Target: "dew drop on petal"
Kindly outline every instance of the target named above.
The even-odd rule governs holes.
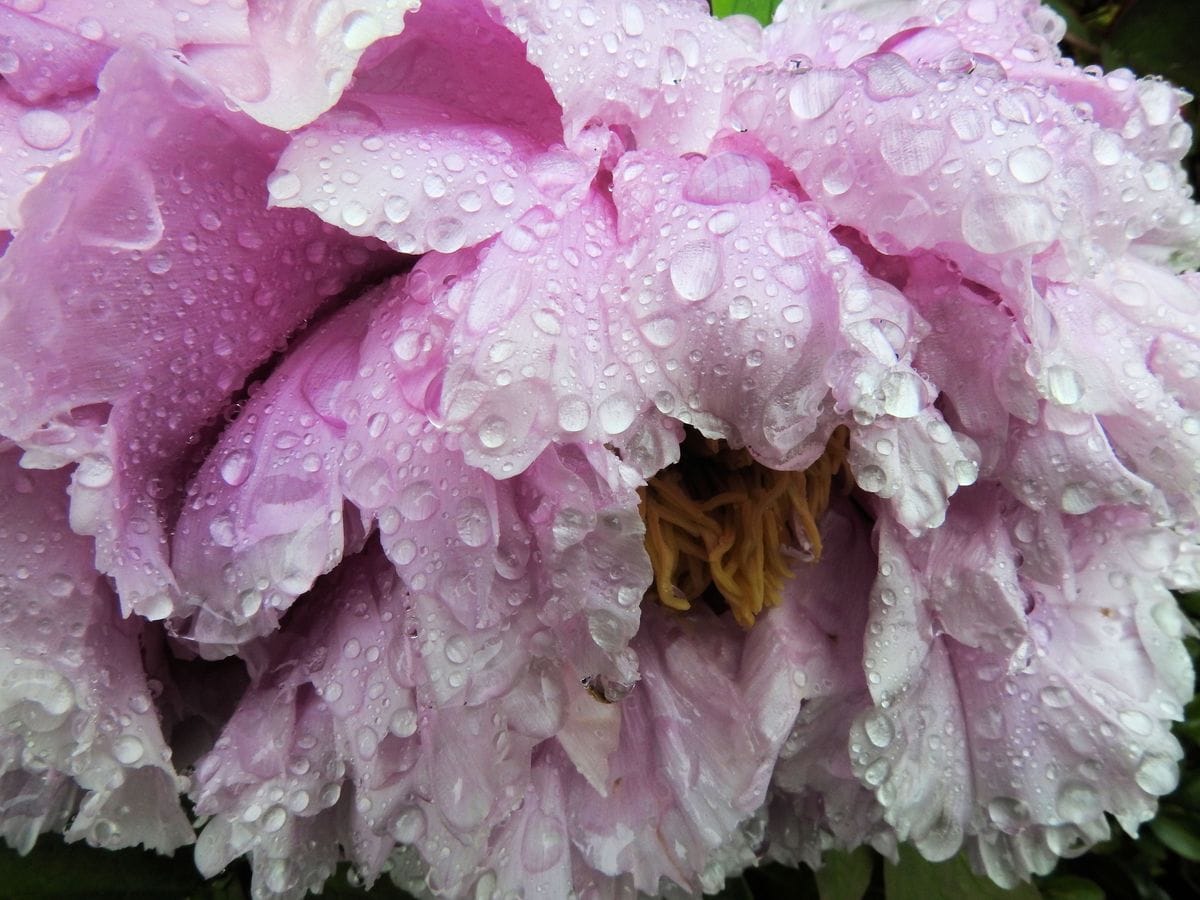
[[[62,146],[70,138],[72,130],[70,122],[62,115],[52,110],[36,109],[23,114],[18,123],[18,130],[23,140],[30,146],[39,150],[52,150]]]
[[[587,401],[581,397],[575,396],[568,396],[559,401],[557,412],[559,425],[565,432],[574,433],[583,431],[589,424],[591,417],[591,409]]]
[[[817,69],[796,75],[788,95],[789,105],[794,116],[801,120],[813,120],[827,114],[844,92],[846,84],[843,76],[838,72]]]
[[[253,458],[251,453],[245,449],[237,449],[226,454],[220,465],[220,474],[225,483],[234,487],[239,486],[246,481],[252,468]]]
[[[145,750],[143,742],[135,735],[123,735],[113,743],[113,756],[123,765],[132,765],[137,762],[143,757]]]
[[[1033,184],[1041,182],[1049,175],[1053,168],[1053,160],[1049,153],[1040,147],[1034,146],[1026,146],[1015,149],[1008,155],[1007,164],[1009,171],[1016,180],[1023,184]]]
[[[622,394],[616,394],[603,401],[599,406],[597,413],[600,426],[608,435],[619,435],[628,429],[636,417],[637,409],[633,402]]]
[[[697,241],[681,248],[672,256],[669,265],[670,280],[677,294],[685,300],[692,302],[702,300],[712,294],[719,280],[721,257],[717,245],[711,241]]]

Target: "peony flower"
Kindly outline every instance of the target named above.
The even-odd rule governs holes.
[[[979,871],[1010,886],[1107,837],[1109,815],[1132,834],[1177,782],[1180,748],[1169,732],[1194,686],[1173,590],[1200,586],[1200,280],[1190,272],[1200,225],[1179,163],[1192,137],[1178,114],[1185,95],[1161,81],[1079,68],[1058,54],[1062,20],[1027,0],[790,0],[767,28],[684,0],[459,0],[92,5],[3,6],[0,226],[12,232],[0,268],[0,660],[0,833],[22,852],[49,830],[102,847],[194,848],[206,876],[247,854],[256,897],[298,897],[319,888],[340,861],[439,896],[696,894],[765,859],[818,865],[826,849],[911,842],[931,861],[966,851]]]

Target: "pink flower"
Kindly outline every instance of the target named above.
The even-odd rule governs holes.
[[[673,888],[694,894],[763,859],[818,864],[825,848],[912,842],[930,860],[966,852],[997,883],[1014,884],[1107,836],[1107,812],[1132,832],[1176,784],[1179,749],[1169,730],[1193,688],[1172,588],[1200,587],[1200,280],[1181,271],[1198,246],[1195,210],[1179,162],[1190,141],[1176,90],[1159,81],[1081,70],[1058,56],[1061,20],[1032,2],[785,2],[773,26],[713,18],[696,2],[461,0],[355,3],[80,4],[49,0],[35,13],[1,8],[0,226],[14,232],[0,266],[0,632],[0,833],[22,850],[48,830],[111,848],[141,843],[167,853],[190,842],[206,875],[248,853],[257,897],[298,896],[320,887],[339,861],[441,894],[625,897]]]

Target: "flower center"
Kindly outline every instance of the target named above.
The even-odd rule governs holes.
[[[649,592],[668,608],[683,611],[699,598],[729,609],[740,626],[749,628],[764,608],[778,605],[784,582],[793,576],[793,561],[814,562],[820,558],[822,544],[817,522],[828,507],[833,481],[840,473],[852,477],[846,460],[848,431],[843,426],[835,429],[822,456],[805,471],[776,471],[757,463],[746,449],[733,449],[723,441],[708,439],[688,427],[679,461],[656,474],[640,492],[640,510],[646,525],[646,545],[656,579]]]

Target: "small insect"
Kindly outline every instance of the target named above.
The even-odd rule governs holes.
[[[581,680],[581,684],[596,701],[606,704],[611,704],[623,700],[631,688],[621,685],[613,685],[602,674],[585,676]]]

